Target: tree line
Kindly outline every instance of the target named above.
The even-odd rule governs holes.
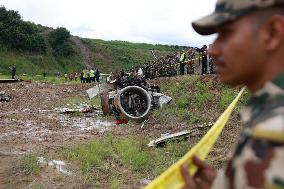
[[[4,6],[0,6],[0,45],[3,45],[10,49],[21,51],[33,52],[40,53],[46,53],[47,49],[47,45],[43,34],[44,30],[44,26],[34,24],[34,23],[27,21],[23,21],[21,16],[17,11],[11,10],[7,10]],[[75,52],[74,48],[70,39],[70,33],[67,29],[63,27],[56,28],[58,29],[53,29],[48,33],[47,40],[50,44],[54,56],[72,56]]]

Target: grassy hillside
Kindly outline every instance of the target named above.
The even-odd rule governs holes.
[[[154,59],[153,55],[151,54],[151,50],[155,50],[154,51],[157,57],[168,55],[172,55],[178,51],[179,51],[184,47],[178,46],[158,45],[154,45],[142,43],[132,43],[124,41],[105,41],[97,39],[83,39],[84,43],[89,46],[93,53],[95,65],[104,72],[117,71],[123,69],[128,69],[132,67],[143,65],[146,62]]]
[[[126,69],[137,66],[142,65],[147,61],[155,59],[151,53],[153,49],[157,57],[168,55],[171,55],[183,48],[179,46],[155,45],[138,43],[133,43],[121,41],[106,41],[95,39],[83,39],[84,44],[89,47],[93,54],[94,58],[94,64],[103,72],[109,73],[109,72],[117,70]],[[43,54],[39,53],[23,52],[9,49],[2,45],[0,45],[0,73],[9,74],[9,66],[15,64],[17,68],[17,74],[28,73],[42,74],[45,69],[47,73],[53,75],[60,71],[61,73],[65,72],[72,72],[81,70],[84,66],[83,59],[78,49],[75,54],[75,55],[67,57],[56,57],[49,53],[48,52]]]
[[[22,52],[14,50],[9,50],[4,47],[0,48],[0,73],[6,74],[10,73],[9,67],[15,63],[17,70],[17,75],[20,75],[24,73],[32,74],[33,72],[36,74],[42,74],[45,70],[49,74],[54,74],[60,71],[61,73],[65,71],[69,72],[79,70],[83,67],[82,59],[79,54],[75,55],[71,57],[55,57],[47,53],[45,54],[26,52]]]

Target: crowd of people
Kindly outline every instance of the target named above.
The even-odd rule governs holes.
[[[101,76],[99,69],[95,67],[91,68],[86,68],[82,69],[80,73],[76,72],[69,73],[65,72],[64,75],[64,77],[65,81],[69,81],[67,80],[73,81],[71,80],[77,81],[79,77],[80,78],[80,82],[83,83],[89,83],[96,82],[100,82],[100,74]],[[58,72],[57,75],[58,78],[62,77],[61,76],[60,72]]]
[[[168,77],[187,74],[215,74],[214,63],[214,58],[208,55],[207,51],[207,47],[205,44],[202,48],[192,47],[187,48],[172,55],[168,55],[157,58],[154,60],[146,62],[142,67],[131,68],[127,71],[121,71],[124,73],[136,73],[140,72],[139,74],[144,76],[147,79],[153,79],[159,77]],[[78,72],[74,72],[61,74],[60,72],[57,72],[57,78],[64,78],[65,81],[75,81],[80,80],[81,83],[85,83],[100,82],[100,73],[99,68],[93,67],[91,68],[85,68]],[[10,67],[12,78],[16,77],[15,76],[16,68],[15,65]],[[42,77],[46,77],[46,72],[44,72]]]
[[[201,48],[197,48],[189,47],[189,48],[176,53],[172,55],[163,56],[160,58],[156,58],[156,60],[149,61],[145,63],[142,67],[131,68],[130,70],[126,71],[126,73],[137,73],[142,70],[143,74],[146,79],[153,79],[159,77],[169,77],[178,75],[191,74],[215,74],[214,58],[207,53],[208,50],[206,44]]]

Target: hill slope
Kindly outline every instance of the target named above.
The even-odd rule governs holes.
[[[0,47],[0,73],[9,74],[9,66],[16,64],[18,74],[29,73],[41,74],[45,71],[50,74],[56,74],[58,71],[62,73],[65,72],[72,72],[80,70],[87,65],[88,67],[95,65],[103,72],[107,72],[108,73],[115,70],[128,69],[132,67],[142,65],[146,62],[155,59],[151,53],[153,49],[157,57],[174,54],[176,52],[182,49],[182,47],[178,46],[157,45],[133,43],[121,41],[107,41],[96,39],[81,39],[83,43],[80,43],[80,38],[71,37],[75,38],[77,43],[73,42],[74,47],[76,51],[75,55],[66,57],[57,57],[53,56],[48,47],[46,53],[37,53],[18,51],[9,49],[4,46]],[[86,50],[89,53],[83,53],[82,48]]]
[[[178,51],[179,51],[185,47],[179,46],[156,45],[141,43],[134,43],[123,41],[107,41],[96,39],[82,39],[85,44],[90,47],[90,48],[93,53],[94,64],[100,69],[105,72],[117,71],[123,69],[128,69],[132,67],[140,66],[150,60],[153,60],[154,58],[151,52],[153,49],[157,57],[168,55],[172,55]]]

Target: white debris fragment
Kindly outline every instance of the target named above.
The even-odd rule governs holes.
[[[183,138],[188,138],[190,133],[192,132],[186,130],[184,131],[183,131],[176,133],[172,134],[168,133],[164,134],[161,134],[161,137],[155,140],[150,141],[150,144],[149,142],[148,147],[162,146],[165,145],[166,142],[170,140],[177,140]]]
[[[52,160],[48,161],[43,157],[38,157],[38,161],[41,165],[42,167],[49,166],[56,169],[57,170],[62,173],[66,175],[73,175],[73,173],[65,169],[66,165],[64,161],[56,160]]]

